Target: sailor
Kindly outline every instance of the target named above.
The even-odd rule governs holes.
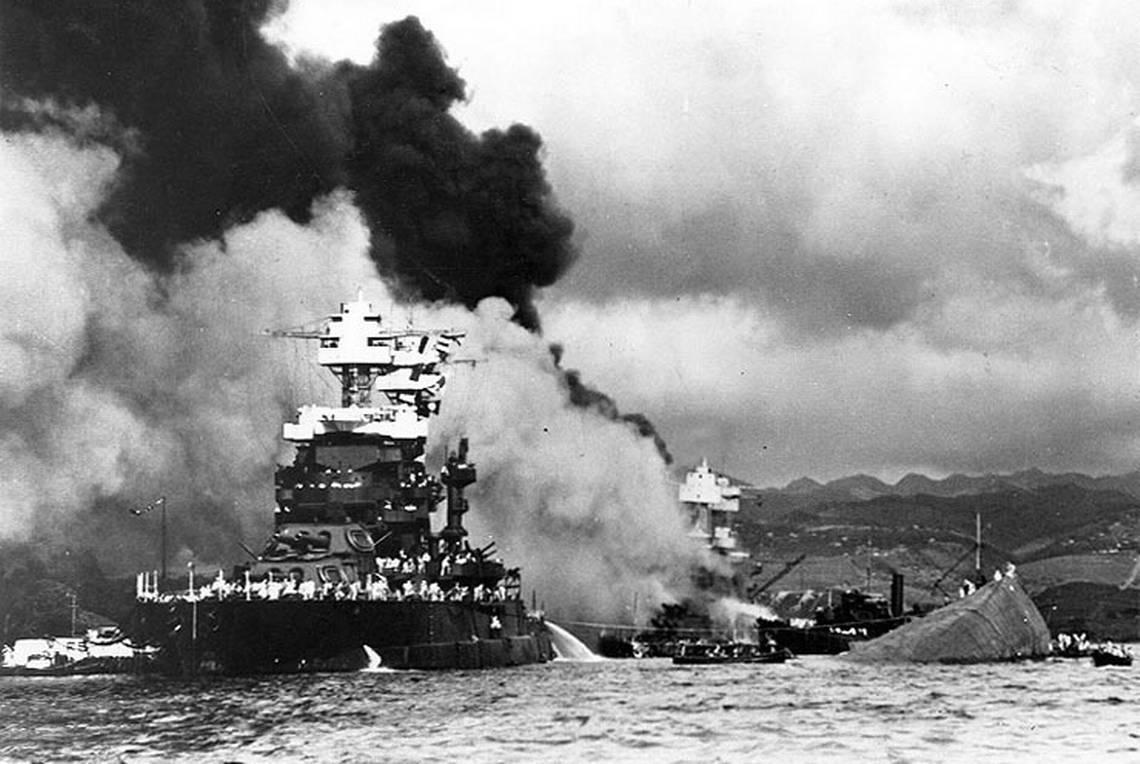
[[[502,624],[497,614],[493,614],[490,620],[490,633],[493,638],[497,638],[501,635]]]
[[[778,643],[770,632],[765,632],[764,637],[766,649],[770,652],[775,652],[778,648]]]

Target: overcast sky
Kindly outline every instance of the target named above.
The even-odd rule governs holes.
[[[379,26],[415,13],[436,36],[468,85],[469,101],[459,115],[475,131],[522,121],[538,130],[546,144],[546,165],[558,199],[576,223],[581,256],[573,270],[541,296],[540,308],[547,338],[565,343],[565,362],[628,410],[649,415],[682,463],[705,457],[728,472],[767,486],[807,475],[823,480],[865,471],[893,481],[911,470],[936,475],[1039,468],[1100,473],[1134,470],[1140,453],[1140,355],[1138,349],[1140,222],[1138,95],[1140,20],[1130,3],[718,2],[404,2],[296,0],[269,33],[292,51],[368,62]]]

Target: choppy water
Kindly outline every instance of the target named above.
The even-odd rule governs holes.
[[[758,761],[767,756],[780,761],[1007,761],[1140,760],[1140,668],[1095,668],[1086,660],[971,667],[881,667],[847,664],[835,658],[809,656],[784,665],[676,667],[666,660],[571,662],[487,672],[384,672],[187,681],[142,677],[0,678],[0,759],[22,761],[436,761],[440,762],[543,761]]]

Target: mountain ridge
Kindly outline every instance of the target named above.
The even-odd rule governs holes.
[[[1051,473],[1034,468],[1010,473],[986,473],[979,475],[954,473],[943,478],[934,478],[918,473],[908,473],[893,484],[864,473],[838,478],[824,483],[805,476],[792,481],[782,487],[750,488],[756,495],[792,494],[821,498],[821,494],[833,499],[865,500],[876,496],[909,496],[926,495],[943,497],[966,496],[1009,491],[1032,491],[1072,484],[1088,490],[1113,490],[1140,499],[1140,471],[1114,475],[1092,476],[1074,471]]]

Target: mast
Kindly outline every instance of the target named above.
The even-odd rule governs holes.
[[[440,395],[445,379],[441,368],[465,336],[464,332],[449,330],[388,329],[382,325],[381,317],[366,300],[342,303],[340,313],[329,315],[320,330],[266,331],[271,336],[320,341],[316,360],[339,380],[341,389],[340,407],[302,406],[297,424],[285,424],[284,438],[296,442],[311,441],[314,436],[336,432],[386,436],[393,439],[427,438],[427,419],[438,413]]]
[[[975,549],[975,570],[979,577],[981,573],[981,519],[980,512],[976,512],[976,526]]]

